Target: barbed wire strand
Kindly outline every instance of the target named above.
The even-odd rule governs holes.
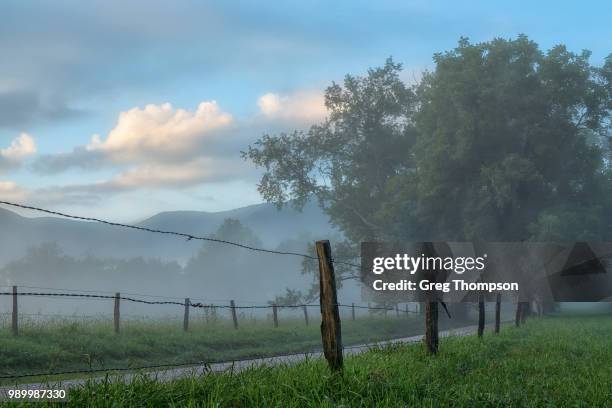
[[[156,229],[152,228],[109,221],[93,217],[78,216],[27,205],[1,200],[0,204],[2,204],[18,208],[35,211],[66,218],[84,221],[101,223],[110,226],[118,227],[136,230],[153,233],[169,235],[185,238],[189,241],[192,240],[198,240],[211,242],[234,246],[253,251],[281,255],[286,255],[302,257],[314,261],[318,261],[318,257],[296,252],[288,251],[281,251],[255,247],[248,245],[226,240],[209,237],[204,237],[180,232]],[[359,268],[360,266],[349,262],[331,259],[333,263]]]
[[[75,293],[55,293],[33,292],[0,292],[0,296],[30,296],[52,298],[64,297],[71,298],[83,298],[112,300],[116,299],[150,305],[168,305],[185,306],[185,302],[169,301],[153,301],[124,296],[101,295],[97,294]],[[189,306],[195,308],[234,309],[256,309],[287,308],[320,307],[320,304],[308,303],[285,305],[276,305],[272,304],[262,305],[253,305],[247,306],[210,304],[190,301]],[[417,313],[419,312],[408,310],[402,310],[391,307],[377,307],[348,304],[337,304],[338,307],[359,309],[395,311],[406,313]]]
[[[100,293],[114,294],[118,291],[105,290],[75,289],[51,287],[30,286],[16,283],[12,285],[0,285],[0,288],[11,288],[14,286],[21,288],[47,290],[71,292]],[[173,296],[146,294],[131,292],[125,292],[121,291],[121,293],[125,295],[165,299],[183,299],[186,297]],[[195,300],[203,302],[229,302],[233,299],[220,299],[204,298],[190,297],[191,300]],[[240,301],[244,303],[257,303],[261,301],[241,299]]]

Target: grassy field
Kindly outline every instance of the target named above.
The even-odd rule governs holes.
[[[208,361],[221,361],[320,349],[321,345],[319,322],[314,319],[307,328],[302,320],[282,320],[279,328],[273,328],[271,322],[241,322],[239,330],[235,331],[227,320],[211,324],[192,322],[189,332],[182,332],[180,321],[134,321],[124,322],[120,335],[114,335],[111,321],[75,321],[58,319],[50,322],[22,325],[19,337],[13,337],[8,327],[0,331],[0,376],[82,370],[135,367],[162,364],[175,364]],[[346,345],[420,334],[423,330],[422,316],[410,314],[396,318],[393,313],[386,317],[361,317],[354,321],[346,318],[343,322],[343,338]],[[442,318],[442,328],[459,327],[472,324],[476,321],[459,321]],[[28,377],[18,380],[22,382],[40,381],[47,378]],[[5,379],[2,383],[7,384],[15,381]]]
[[[612,407],[612,316],[575,316],[530,320],[521,328],[505,327],[500,335],[486,334],[483,340],[474,337],[442,339],[440,354],[435,357],[426,356],[422,345],[395,346],[347,358],[343,375],[331,375],[323,361],[313,360],[289,366],[251,369],[234,375],[210,375],[162,383],[142,377],[127,385],[119,382],[92,384],[70,393],[70,402],[62,406],[132,407],[185,406],[236,407],[373,407],[423,406],[428,407]]]

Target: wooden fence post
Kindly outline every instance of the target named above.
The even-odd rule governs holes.
[[[278,328],[278,318],[277,305],[275,302],[273,305],[273,313],[274,327],[277,328]]]
[[[521,320],[521,315],[522,303],[521,301],[517,301],[516,311],[515,316],[515,326],[518,327],[520,326]]]
[[[17,286],[13,286],[12,289],[12,333],[14,336],[18,336],[18,309]]]
[[[355,321],[356,317],[355,319],[355,304],[353,303],[352,302],[351,311],[352,320]]]
[[[120,294],[118,291],[115,295],[114,304],[114,330],[116,334],[119,334],[120,330]]]
[[[189,298],[185,298],[184,313],[183,329],[184,331],[188,331],[189,324],[190,300]]]
[[[409,317],[409,308],[408,304],[405,304],[405,317]]]
[[[501,295],[499,292],[496,297],[495,318],[495,325],[494,331],[497,335],[500,331],[500,324],[501,304]]]
[[[303,309],[305,322],[306,326],[309,326],[309,321],[308,310],[306,305],[303,305]]]
[[[479,313],[478,324],[478,337],[481,338],[483,337],[485,325],[485,310],[484,295],[480,294],[478,300],[478,309]]]
[[[425,341],[427,348],[428,354],[436,354],[438,350],[439,335],[438,326],[438,301],[426,301],[425,304],[425,320],[426,326],[425,337]]]
[[[335,274],[334,267],[332,261],[331,247],[328,240],[316,241],[316,250],[319,262],[320,282],[320,304],[322,320],[321,325],[321,331],[324,354],[332,371],[340,371],[343,367],[343,356],[341,332],[341,325],[338,307]]]
[[[238,329],[238,322],[236,310],[235,302],[236,301],[232,300],[230,302],[232,317],[233,321],[233,325],[235,329]]]
[[[399,304],[396,304],[395,309],[396,313],[396,317],[398,318],[400,317],[399,310]]]
[[[439,313],[439,306],[437,296],[434,291],[427,291],[425,298],[425,323],[426,327],[425,334],[425,341],[428,353],[432,355],[437,354],[439,343],[439,329],[438,325]],[[432,242],[423,242],[423,253],[427,256],[438,256],[437,252]],[[431,270],[427,272],[426,277],[431,281],[435,280],[437,271]]]

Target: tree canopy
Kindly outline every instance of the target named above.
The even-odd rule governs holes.
[[[435,68],[410,87],[400,79],[401,65],[389,58],[381,68],[371,69],[362,77],[347,75],[342,85],[334,83],[324,92],[328,116],[323,123],[313,124],[309,130],[263,136],[242,155],[265,170],[258,189],[265,199],[280,206],[290,201],[299,207],[313,195],[352,244],[368,239],[449,240],[494,240],[498,241],[608,239],[612,236],[612,181],[610,163],[610,131],[612,55],[601,68],[589,64],[590,52],[572,53],[561,44],[545,52],[523,35],[513,39],[500,39],[474,44],[462,38],[455,49],[434,55]]]

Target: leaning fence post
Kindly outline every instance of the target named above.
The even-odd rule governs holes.
[[[485,325],[485,310],[484,295],[480,294],[478,298],[478,309],[479,313],[478,324],[478,337],[481,338],[483,337]]]
[[[356,319],[355,314],[355,305],[356,304],[352,303],[351,310],[351,316],[353,321],[357,320]]]
[[[500,324],[501,304],[501,295],[499,292],[496,297],[495,319],[495,326],[494,331],[496,334],[500,332]]]
[[[12,333],[14,336],[18,336],[18,301],[17,286],[13,286],[12,289],[12,302],[13,300],[12,309]]]
[[[338,371],[342,370],[343,364],[343,358],[341,332],[341,325],[337,297],[335,274],[334,267],[332,261],[331,247],[328,240],[316,241],[316,250],[319,262],[320,282],[320,304],[322,320],[321,325],[321,331],[324,354],[332,371]]]
[[[189,298],[185,298],[184,311],[183,331],[188,331],[189,321],[189,314],[190,304],[190,300]]]
[[[230,303],[232,316],[234,328],[237,329],[238,329],[238,320],[236,310],[235,301],[231,299]]]
[[[278,307],[276,303],[274,303],[272,307],[273,309],[273,313],[274,327],[277,328],[278,328],[278,313],[277,309]]]
[[[116,334],[119,334],[120,330],[120,294],[118,291],[115,295],[114,302],[114,330]]]

